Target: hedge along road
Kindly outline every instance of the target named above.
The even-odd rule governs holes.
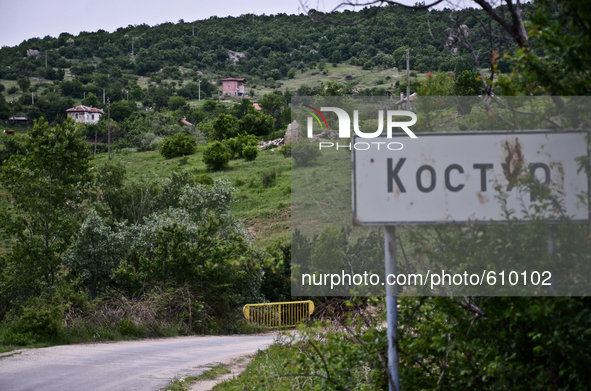
[[[67,345],[36,349],[27,349],[18,354],[0,359],[0,391],[37,390],[49,391],[58,390],[158,390],[164,387],[176,377],[189,375],[197,376],[206,370],[205,365],[229,361],[237,357],[253,353],[270,345],[273,341],[275,334],[258,335],[185,337],[106,343]]]

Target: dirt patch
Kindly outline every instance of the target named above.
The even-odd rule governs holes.
[[[233,378],[237,376],[244,371],[249,363],[253,356],[251,355],[238,358],[226,364],[226,368],[231,372],[212,380],[197,381],[191,385],[190,391],[208,391],[212,389],[217,384],[222,382]]]

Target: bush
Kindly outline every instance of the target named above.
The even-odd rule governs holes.
[[[262,181],[263,187],[268,187],[272,186],[275,182],[277,177],[277,172],[274,168],[272,170],[264,172],[262,175]]]
[[[63,307],[59,306],[49,308],[39,300],[33,304],[33,307],[24,307],[23,314],[17,322],[17,328],[25,335],[29,333],[33,335],[37,338],[46,339],[53,339],[60,336],[62,332],[62,322],[61,322]]]
[[[286,143],[288,144],[284,144],[279,150],[280,153],[285,157],[291,157],[291,152],[292,154],[291,147],[291,143]]]
[[[184,97],[178,96],[173,96],[169,98],[168,102],[168,106],[169,110],[173,110],[173,111],[185,106],[187,103]]]
[[[292,146],[291,151],[291,155],[295,162],[297,166],[303,166],[311,164],[319,157],[320,153],[318,149],[312,143],[302,142]]]
[[[203,161],[206,165],[209,170],[218,170],[226,167],[232,155],[229,149],[222,143],[218,141],[215,141],[204,151],[203,156]]]
[[[256,136],[244,133],[234,137],[223,141],[225,145],[228,148],[231,154],[231,159],[235,158],[235,157],[239,158],[246,157],[243,155],[243,151],[246,146],[257,146],[258,142],[258,138]]]
[[[209,186],[213,186],[214,185],[214,181],[212,177],[206,174],[203,174],[196,176],[195,180],[197,183]]]
[[[253,161],[257,158],[259,151],[257,146],[249,145],[248,145],[243,148],[242,153],[242,154],[247,161]]]
[[[188,134],[179,133],[175,135],[164,140],[160,148],[160,152],[164,157],[166,159],[170,159],[179,156],[190,155],[195,153],[196,145],[196,140]]]

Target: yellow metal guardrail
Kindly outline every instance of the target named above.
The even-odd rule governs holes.
[[[243,313],[249,324],[254,323],[272,328],[289,327],[295,326],[300,323],[310,319],[315,307],[312,301],[309,300],[305,301],[283,302],[273,303],[251,304],[244,305]]]

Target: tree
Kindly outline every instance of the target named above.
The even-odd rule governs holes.
[[[242,118],[238,123],[238,129],[240,133],[245,133],[254,135],[259,136],[265,136],[273,132],[274,128],[274,124],[275,120],[271,116],[267,114],[257,113],[249,113]]]
[[[168,101],[168,109],[171,110],[177,110],[187,105],[186,99],[181,96],[171,96]]]
[[[121,100],[112,103],[110,108],[111,114],[112,119],[118,122],[123,122],[127,118],[131,116],[136,110],[136,106],[135,102],[129,102],[125,100]]]
[[[25,92],[28,90],[31,84],[30,80],[27,78],[19,78],[17,81],[17,83],[22,91]]]
[[[160,147],[160,152],[165,159],[169,159],[180,156],[190,155],[195,153],[196,145],[196,140],[189,135],[182,133],[178,133],[171,137],[165,139]]]
[[[90,177],[89,172],[89,147],[84,141],[81,129],[71,119],[51,129],[42,119],[34,124],[29,138],[25,141],[26,155],[13,155],[0,168],[0,184],[8,191],[12,206],[4,208],[1,212],[4,230],[14,239],[11,253],[7,257],[10,275],[14,282],[29,292],[41,293],[52,289],[57,283],[61,272],[62,256],[71,244],[73,235],[78,229],[83,211],[83,202]]]
[[[212,123],[213,129],[213,138],[220,141],[225,139],[234,137],[238,135],[238,122],[237,118],[232,115],[228,114],[220,114],[216,120]]]
[[[224,144],[219,141],[215,141],[204,151],[203,156],[203,162],[205,163],[209,170],[218,170],[226,167],[228,163],[231,158],[231,152]]]
[[[113,231],[109,225],[105,225],[95,210],[91,210],[87,215],[76,237],[74,245],[65,256],[65,265],[72,269],[72,271],[81,277],[83,285],[88,288],[91,298],[95,298],[100,291],[105,291],[109,286],[111,282],[112,271],[118,266],[119,262],[122,258],[125,250],[125,243],[122,236]]]
[[[266,94],[258,102],[262,109],[262,113],[269,114],[275,121],[275,130],[279,130],[285,128],[290,121],[291,117],[291,109],[287,105],[283,96],[276,94]]]
[[[89,106],[98,107],[100,103],[96,95],[91,92],[89,92],[86,96],[86,98],[82,100],[82,104],[86,106]]]

